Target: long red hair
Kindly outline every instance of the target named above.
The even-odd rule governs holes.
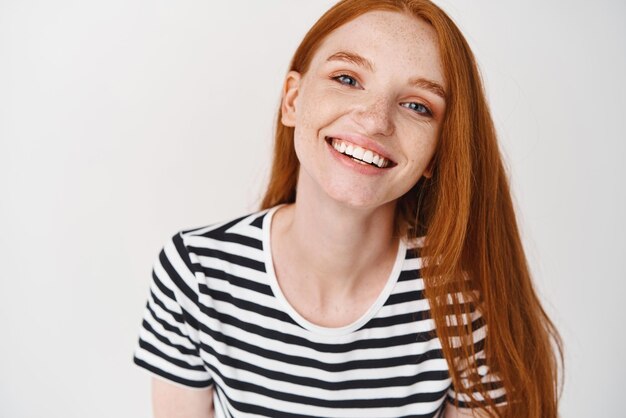
[[[506,173],[502,161],[493,124],[475,59],[465,39],[453,21],[438,7],[427,0],[342,0],[326,12],[305,35],[290,64],[290,69],[305,74],[312,58],[324,38],[335,29],[366,12],[380,10],[406,13],[428,22],[437,32],[442,66],[448,85],[446,112],[436,150],[431,178],[423,178],[396,203],[395,231],[407,230],[410,238],[425,235],[424,247],[420,250],[424,263],[422,274],[431,311],[455,388],[470,399],[467,406],[484,409],[493,417],[557,417],[560,392],[558,370],[563,361],[562,343],[558,332],[542,307],[533,286],[518,228]],[[299,164],[294,147],[294,129],[281,124],[282,115],[279,107],[276,123],[274,157],[269,184],[261,204],[261,209],[295,201]],[[507,408],[495,409],[487,387],[479,382],[478,364],[472,362],[475,352],[471,315],[473,310],[479,311],[488,328],[484,347],[487,364],[500,378],[506,391]],[[457,365],[460,360],[466,366],[462,376]],[[488,405],[481,403],[474,393],[479,393]]]

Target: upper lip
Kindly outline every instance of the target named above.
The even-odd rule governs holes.
[[[383,147],[376,142],[368,138],[368,137],[357,134],[351,133],[338,133],[336,134],[331,134],[326,136],[326,139],[330,138],[334,138],[350,142],[363,148],[368,149],[374,152],[388,160],[392,165],[396,164]]]

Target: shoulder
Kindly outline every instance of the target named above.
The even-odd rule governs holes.
[[[153,267],[153,278],[157,287],[173,299],[177,299],[180,303],[184,303],[183,294],[191,302],[196,303],[200,287],[207,284],[206,278],[226,278],[227,274],[243,267],[260,271],[264,270],[263,236],[265,217],[271,209],[266,209],[245,214],[223,221],[199,227],[179,230],[165,242]]]
[[[266,229],[267,216],[273,208],[269,208],[248,213],[214,223],[192,228],[183,229],[172,236],[171,240],[180,252],[184,252],[190,263],[194,265],[206,264],[207,259],[219,259],[230,262],[240,263],[242,258],[262,260],[264,236]]]
[[[174,236],[178,236],[186,245],[201,241],[211,240],[215,242],[237,242],[238,239],[253,238],[261,239],[264,226],[264,219],[268,213],[273,208],[251,212],[221,221],[200,226],[180,230]]]

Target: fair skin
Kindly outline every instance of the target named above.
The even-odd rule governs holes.
[[[445,100],[430,90],[411,84],[410,80],[425,79],[445,87],[432,28],[413,18],[391,12],[371,12],[349,22],[328,36],[316,52],[306,74],[290,71],[286,78],[281,123],[295,128],[294,143],[300,165],[296,203],[277,210],[273,226],[273,251],[277,276],[283,292],[294,308],[308,320],[322,326],[341,326],[351,323],[365,312],[380,292],[391,270],[397,248],[398,238],[392,236],[396,200],[410,189],[426,171],[434,153],[441,120],[445,110]],[[341,137],[346,144],[353,141],[348,135],[356,135],[370,141],[363,148],[374,148],[393,161],[393,166],[386,168],[369,167],[371,172],[362,173],[363,166],[340,154],[328,144],[328,137]],[[347,54],[362,56],[369,64],[360,64],[346,60]]]
[[[282,107],[282,124],[295,128],[294,143],[300,164],[296,203],[282,207],[276,212],[271,226],[272,250],[277,279],[286,299],[304,318],[320,326],[339,327],[352,323],[369,308],[384,286],[396,255],[398,240],[392,233],[396,201],[423,176],[431,176],[431,164],[446,104],[442,94],[446,88],[434,30],[424,21],[399,13],[376,11],[365,14],[345,24],[327,36],[314,55],[306,74],[290,71],[285,78]],[[212,390],[190,390],[153,378],[153,405],[156,418],[206,418],[212,406]],[[388,158],[393,162],[384,169],[358,163],[332,148],[329,138],[339,138],[347,145],[354,143]],[[476,413],[447,405],[445,418],[481,417]]]

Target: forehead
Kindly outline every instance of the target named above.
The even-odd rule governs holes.
[[[313,57],[312,66],[317,67],[324,65],[327,58],[338,51],[346,51],[355,52],[373,62],[377,71],[382,71],[401,68],[410,76],[427,76],[444,85],[438,45],[437,34],[432,26],[423,20],[407,14],[389,11],[372,11],[364,14],[350,21],[331,32],[323,41]]]

